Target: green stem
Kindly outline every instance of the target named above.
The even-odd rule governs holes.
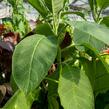
[[[96,58],[94,58],[92,59],[94,71],[93,73],[94,73],[93,81],[94,79],[93,85],[93,89],[94,87],[96,74]]]
[[[57,36],[58,32],[58,20],[56,15],[53,15],[53,29],[56,36]]]
[[[53,82],[57,83],[60,82],[56,80],[48,77],[45,77],[45,79]]]
[[[58,50],[57,61],[59,64],[59,76],[62,72],[62,68],[61,57],[61,48],[59,46]]]

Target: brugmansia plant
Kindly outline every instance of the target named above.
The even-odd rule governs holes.
[[[89,2],[93,16],[95,22],[89,22],[84,18],[84,14],[80,12],[73,12],[68,9],[69,4],[69,0],[28,0],[31,5],[39,12],[40,16],[39,21],[37,25],[33,35],[22,39],[20,43],[16,45],[12,61],[12,80],[13,84],[12,85],[15,91],[15,93],[9,101],[5,105],[2,109],[30,109],[33,103],[37,105],[36,109],[95,109],[95,100],[98,94],[105,92],[109,90],[109,58],[108,51],[103,49],[109,45],[109,28],[101,24],[105,24],[105,17],[101,16],[102,11],[109,5],[108,0],[93,0],[89,0]],[[76,14],[82,17],[84,21],[70,21],[68,17],[65,17],[69,14]]]

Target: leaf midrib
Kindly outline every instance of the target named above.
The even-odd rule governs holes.
[[[35,46],[33,50],[33,52],[31,56],[30,65],[29,65],[29,80],[30,80],[31,70],[32,70],[32,62],[33,62],[34,54],[35,54],[35,52],[42,39],[43,40],[44,38],[43,36],[37,43]],[[27,84],[28,84],[28,86],[27,87],[29,87],[29,81],[28,82]],[[37,40],[36,41],[37,41]],[[28,89],[28,88],[27,89]]]

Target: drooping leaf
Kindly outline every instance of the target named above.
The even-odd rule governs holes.
[[[100,93],[103,93],[109,90],[109,83],[108,85],[109,81],[109,74],[104,66],[100,60],[96,62],[96,70],[95,83],[94,91],[96,95]],[[109,66],[108,65],[108,67],[109,67]]]
[[[95,54],[98,59],[99,57],[99,59],[102,63],[109,74],[109,69],[108,64],[106,64],[105,60],[103,60],[105,59],[100,56],[100,52],[95,48],[92,46],[88,44],[84,43],[83,46],[84,46],[90,50]]]
[[[88,34],[98,40],[108,45],[109,45],[109,36],[108,38],[109,33],[109,29],[106,27],[105,26],[90,22],[84,21],[76,21],[74,22],[68,22],[68,24],[72,26],[74,29],[78,29],[78,30]],[[80,36],[83,37],[85,36]]]
[[[95,62],[90,61],[86,60],[84,60],[83,62],[82,60],[82,64],[84,68],[84,69],[90,80],[93,87],[93,89],[95,96],[99,94],[99,93],[103,93],[107,91],[108,89],[109,91],[109,83],[108,85],[109,81],[109,74],[104,66],[100,60],[99,60]]]
[[[45,17],[49,14],[48,13],[46,6],[45,6],[43,1],[41,0],[28,0],[31,5],[44,17]]]
[[[93,61],[90,61],[86,59],[82,59],[81,62],[83,66],[84,70],[90,81],[93,89],[94,91],[95,81],[95,77],[96,73],[95,69],[95,65]]]
[[[96,56],[98,59],[98,60],[93,61],[95,62],[89,61],[82,61],[83,63],[84,69],[90,80],[92,84],[94,93],[96,97],[97,94],[107,92],[105,91],[109,90],[109,83],[108,85],[109,79],[109,67],[108,58],[109,60],[108,56],[100,56],[100,54],[96,49],[92,47],[87,44],[85,44],[83,45],[91,50],[89,51],[93,51]]]
[[[89,44],[100,51],[101,50],[105,47],[105,44],[101,41],[97,40],[96,38],[89,34],[79,30],[80,29],[75,29],[74,32],[73,36],[74,34],[74,42],[76,45],[80,45],[84,43],[88,43]],[[77,46],[77,48],[81,50],[80,47]]]
[[[27,93],[33,90],[37,87],[47,74],[47,73],[55,58],[57,53],[57,44],[55,39],[55,41],[51,41],[54,39],[52,37],[52,40],[47,38],[47,37],[40,35],[37,35],[37,34],[26,38],[17,45],[13,56],[12,71],[13,77],[15,81],[19,88],[23,90],[26,94]]]
[[[94,104],[93,93],[91,85],[88,78],[85,73],[85,72],[80,70],[79,68],[70,66],[68,65],[64,65],[66,66],[63,66],[62,72],[60,76],[59,82],[59,86],[58,90],[62,106],[65,108],[63,109],[84,109],[82,108],[87,109],[94,109]]]

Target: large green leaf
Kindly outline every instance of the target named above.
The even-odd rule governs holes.
[[[109,0],[96,0],[98,6],[103,9],[109,6]]]
[[[100,52],[95,48],[94,47],[89,45],[89,44],[84,43],[83,46],[84,46],[94,53],[94,56],[95,54],[98,59],[99,57],[99,59],[102,63],[109,74],[109,68],[108,64],[106,64],[105,60],[103,60],[105,59],[100,56]]]
[[[100,53],[96,49],[92,47],[87,44],[84,44],[84,46],[88,48],[89,50],[90,48],[90,51],[94,52],[94,53],[98,59],[99,60],[94,60],[93,62],[89,61],[82,61],[83,63],[84,69],[86,73],[86,75],[87,73],[89,77],[93,87],[93,90],[96,96],[98,93],[102,93],[107,91],[108,89],[109,91],[109,83],[108,85],[109,81],[109,57],[108,55],[104,56],[100,56]]]
[[[88,34],[98,40],[108,45],[109,45],[109,36],[108,38],[109,33],[109,29],[106,27],[105,26],[90,22],[84,21],[76,21],[74,22],[68,22],[70,26],[71,25],[74,29],[78,29],[78,30]],[[83,37],[85,36],[80,36]]]
[[[77,29],[75,29],[74,32],[73,36],[74,34],[74,42],[76,45],[80,45],[84,43],[88,43],[89,44],[100,51],[101,50],[105,47],[105,44],[102,42],[98,40],[94,37],[89,34],[86,33]],[[78,48],[80,48],[79,46]]]
[[[94,94],[97,95],[97,94],[107,92],[105,91],[109,90],[109,83],[108,85],[109,81],[109,74],[104,66],[100,60],[99,60],[95,62],[90,61],[86,60],[82,61],[84,68],[84,69],[90,80],[93,87]]]
[[[19,89],[18,89],[14,95],[10,98],[10,101],[9,99],[3,108],[4,109],[30,109],[32,104],[34,100],[38,99],[38,97],[40,89],[38,89],[40,88],[36,89],[30,93],[26,96],[25,95],[22,90],[21,92]]]
[[[82,59],[81,62],[83,66],[85,72],[89,78],[90,81],[93,89],[94,91],[95,81],[95,77],[96,73],[95,68],[95,63],[92,61],[90,61],[86,59]]]
[[[100,60],[96,62],[96,79],[95,84],[96,82],[95,87],[95,91],[97,94],[103,92],[105,92],[109,90],[109,83],[108,85],[109,81],[109,71],[107,71],[107,70]],[[109,66],[109,55],[105,55],[101,57],[104,59],[104,63],[107,64],[108,68]]]
[[[61,76],[60,74],[59,84],[59,88],[58,90],[62,106],[65,108],[63,109],[84,109],[82,108],[87,109],[94,109],[94,101],[92,88],[88,78],[85,73],[85,72],[81,70],[78,68],[66,65],[64,66],[63,67]]]
[[[109,74],[104,66],[101,61],[97,61],[99,62],[96,62],[96,71],[95,84],[94,91],[96,95],[100,93],[103,93],[109,90]]]
[[[31,105],[28,104],[25,96],[23,92],[19,90],[14,94],[14,95],[6,104],[3,108],[4,109],[30,109]]]
[[[13,77],[15,81],[19,88],[23,90],[25,93],[29,92],[33,90],[37,87],[47,74],[47,73],[55,58],[57,53],[57,44],[55,39],[54,41],[52,37],[52,41],[46,37],[41,35],[34,35],[29,37],[28,37],[19,43],[16,47],[15,51],[13,55],[12,70]]]
[[[31,5],[44,17],[46,17],[48,15],[48,11],[45,5],[44,6],[44,2],[41,0],[28,0]]]

